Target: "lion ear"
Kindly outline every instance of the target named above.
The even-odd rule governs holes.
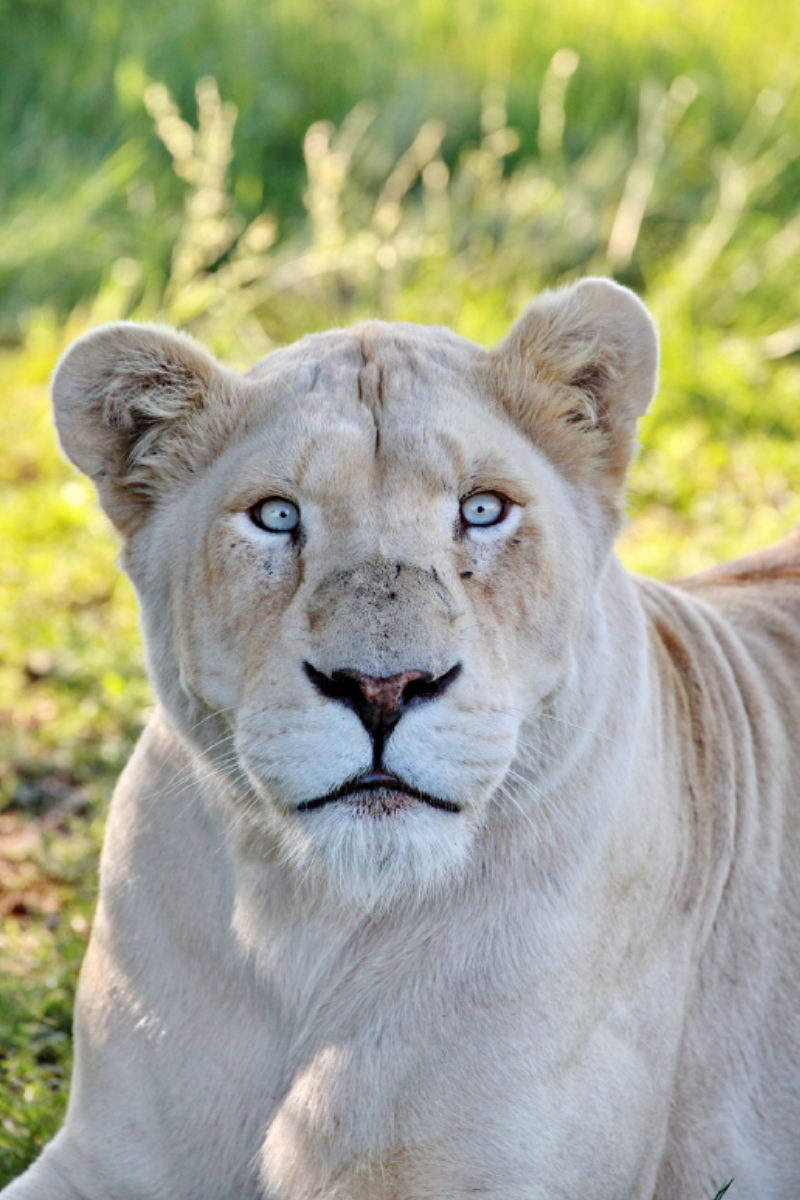
[[[490,356],[496,394],[506,409],[567,477],[592,487],[610,506],[617,507],[627,467],[636,446],[636,420],[646,411],[656,387],[658,364],[658,338],[655,324],[643,304],[630,290],[598,277],[555,292],[547,292],[533,302]]]
[[[94,481],[103,507],[118,528],[128,534],[142,522],[158,497],[207,463],[215,433],[217,442],[236,401],[236,379],[190,338],[159,326],[120,322],[97,328],[77,341],[60,360],[51,383],[56,426],[63,450],[73,463]]]

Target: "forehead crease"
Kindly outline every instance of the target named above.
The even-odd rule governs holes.
[[[284,350],[274,351],[248,373],[248,379],[254,386],[254,402],[251,409],[252,422],[263,426],[255,455],[300,489],[307,484],[314,490],[331,482],[346,462],[352,470],[353,464],[373,455],[376,437],[373,415],[359,399],[358,378],[363,362],[357,340],[348,334],[335,333],[314,335]]]
[[[422,326],[368,322],[349,330],[309,336],[295,345],[272,353],[248,374],[268,392],[296,436],[294,477],[298,480],[330,474],[336,460],[359,458],[364,454],[384,460],[396,456],[407,462],[410,454],[418,471],[436,475],[440,481],[463,473],[470,466],[463,417],[471,427],[475,414],[467,415],[476,398],[475,371],[487,352],[447,330]]]
[[[332,335],[313,335],[287,350],[274,353],[270,358],[275,359],[274,369],[261,377],[275,400],[291,411],[293,405],[296,413],[309,432],[324,427],[328,430],[337,417],[373,429],[372,413],[360,403],[358,380],[364,364],[356,339],[342,334]]]
[[[404,323],[367,322],[355,328],[364,365],[360,374],[362,399],[375,409],[385,409],[387,404],[404,403],[425,396],[432,402],[441,390],[467,386],[475,365],[486,357],[486,351],[447,330]]]

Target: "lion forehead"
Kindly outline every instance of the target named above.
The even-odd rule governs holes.
[[[393,398],[410,398],[424,390],[460,381],[463,385],[488,357],[486,350],[444,328],[371,321],[346,329],[310,335],[289,347],[271,353],[254,366],[245,376],[248,381],[264,385],[272,392],[283,392],[287,398],[314,395],[315,400],[333,399],[339,405],[346,396],[374,409],[383,402],[389,389]]]

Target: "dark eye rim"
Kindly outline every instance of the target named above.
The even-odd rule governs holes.
[[[261,531],[293,538],[297,536],[301,525],[299,504],[285,496],[273,495],[261,498],[247,509],[247,514],[252,523]],[[258,511],[262,506],[271,501],[283,502],[290,505],[296,510],[298,518],[297,523],[292,529],[282,530],[271,529],[263,523],[258,515]]]
[[[515,502],[503,493],[495,489],[489,488],[478,488],[471,491],[459,500],[459,514],[462,532],[471,529],[488,529],[500,524],[508,515]],[[477,524],[467,521],[464,516],[463,507],[466,502],[476,496],[485,495],[495,496],[503,503],[499,514],[495,520],[484,524]]]

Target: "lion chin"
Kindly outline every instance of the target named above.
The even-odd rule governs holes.
[[[733,1177],[732,1199],[796,1200],[800,1192],[800,804],[800,537],[692,579],[665,584],[628,576],[613,553],[637,426],[655,391],[659,348],[654,323],[634,294],[606,280],[588,280],[537,299],[491,351],[441,329],[375,322],[313,336],[270,355],[242,377],[224,368],[191,339],[158,326],[117,323],[88,333],[65,354],[52,381],[56,424],[67,457],[90,477],[124,544],[124,562],[138,595],[157,709],[118,785],[109,814],[98,907],[75,1004],[75,1070],[65,1126],[3,1200],[454,1200],[479,1195],[499,1200],[708,1200]]]

